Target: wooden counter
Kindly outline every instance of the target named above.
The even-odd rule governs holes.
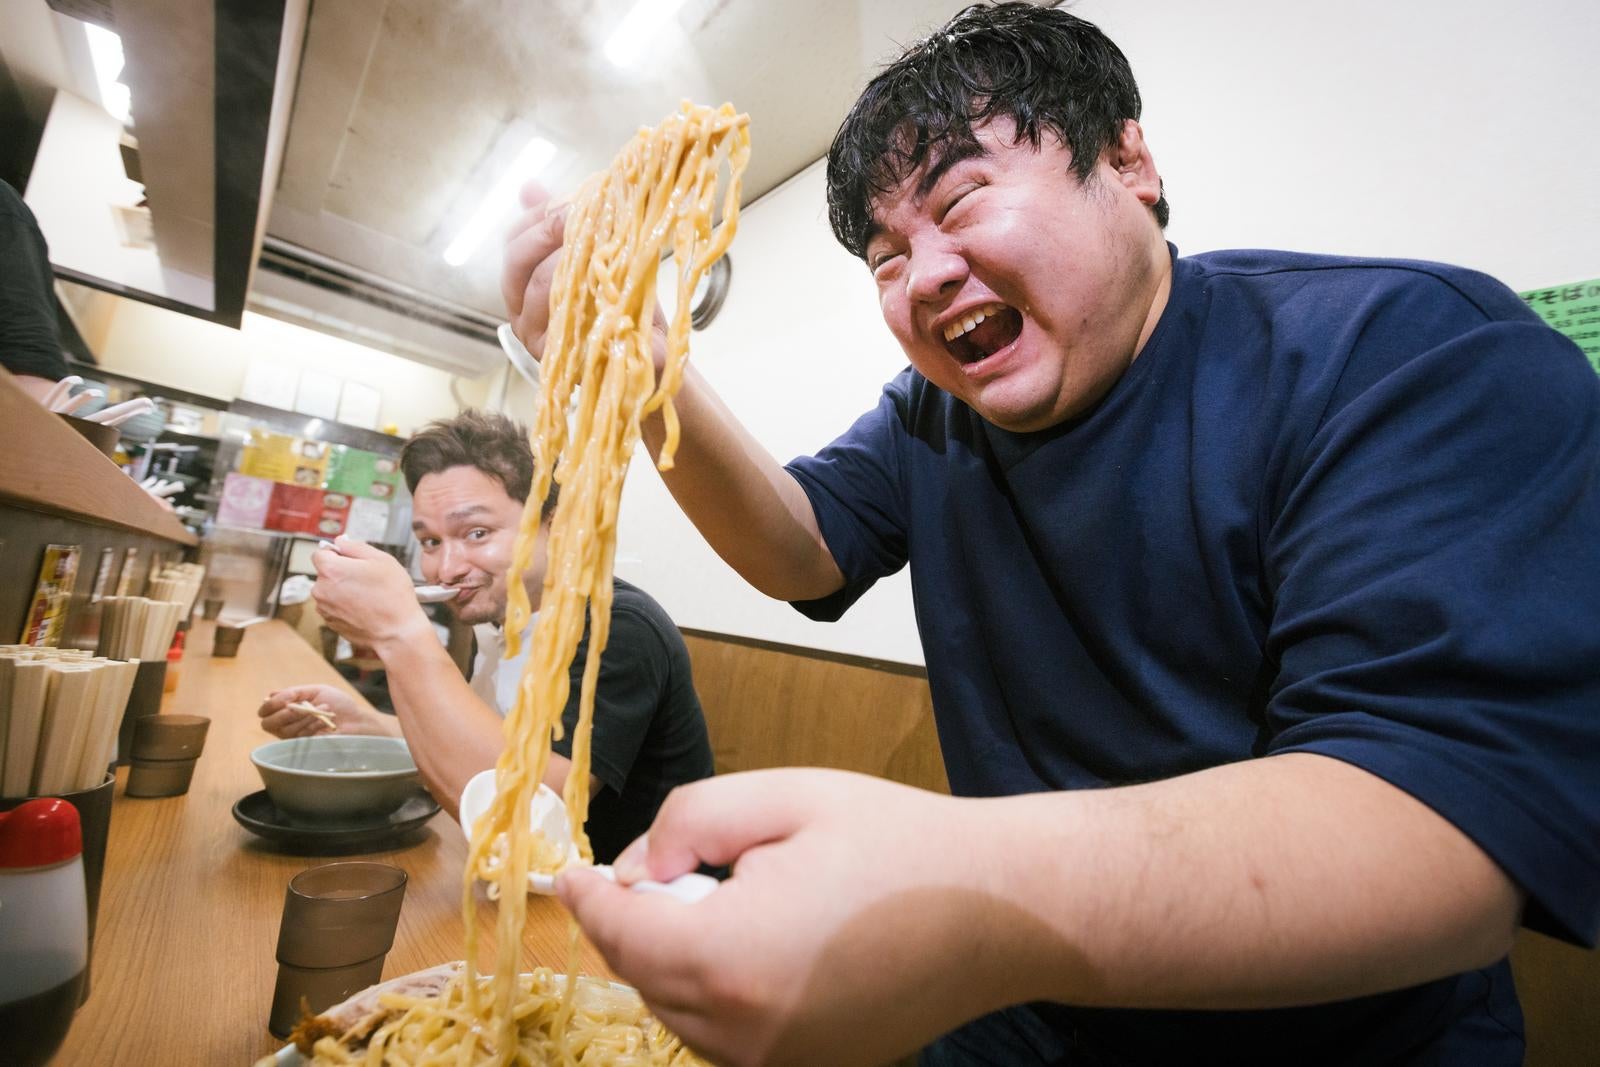
[[[0,466],[0,500],[18,507],[148,534],[189,547],[198,540],[171,512],[160,505],[110,460],[60,418],[29,397],[7,372],[0,371],[0,444],[6,459]]]
[[[176,798],[146,799],[124,797],[126,770],[121,770],[112,814],[93,964],[91,993],[55,1062],[62,1065],[170,1064],[247,1065],[281,1045],[265,1029],[277,970],[274,953],[286,884],[292,874],[342,857],[392,862],[410,874],[396,939],[384,965],[384,979],[461,957],[463,930],[460,914],[460,882],[466,851],[461,830],[442,813],[429,822],[420,843],[399,850],[358,856],[305,858],[280,854],[235,823],[230,808],[241,797],[262,787],[247,754],[272,738],[261,730],[255,709],[268,690],[291,684],[326,683],[351,688],[284,622],[271,621],[248,628],[236,659],[212,659],[212,624],[196,621],[182,665],[178,689],[165,700],[162,710],[207,715],[213,722],[189,792]],[[529,927],[524,939],[526,963],[565,967],[567,914],[553,898],[530,897]],[[589,974],[609,974],[597,952],[584,941],[580,966]],[[480,896],[480,923],[492,929],[493,909]]]

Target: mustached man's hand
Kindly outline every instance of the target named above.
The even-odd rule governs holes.
[[[332,549],[319,549],[310,557],[319,577],[311,590],[314,602],[327,624],[352,644],[373,649],[381,657],[386,646],[409,640],[435,640],[431,624],[418,603],[410,577],[394,557],[359,541],[341,536]]]
[[[263,729],[281,738],[288,738],[329,733],[401,736],[398,722],[391,716],[384,715],[333,686],[313,684],[280,689],[268,694],[258,709]],[[304,709],[303,704],[316,707],[333,719],[332,724]]]

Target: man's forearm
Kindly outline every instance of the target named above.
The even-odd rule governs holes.
[[[964,826],[983,868],[992,872],[990,922],[1017,999],[1045,999],[1089,1005],[1164,1008],[1267,1008],[1328,1001],[1399,988],[1487,965],[1507,954],[1519,920],[1522,894],[1467,836],[1414,798],[1359,768],[1315,754],[1289,754],[1226,766],[1151,785],[1091,792],[1046,794],[974,802]]]
[[[493,766],[503,746],[502,719],[476,695],[444,648],[430,631],[407,639],[403,638],[384,643],[375,648],[385,666],[389,692],[413,756],[430,791],[450,815],[455,818],[462,789],[474,774]]]
[[[766,595],[785,600],[816,599],[840,589],[844,581],[820,533],[809,501],[801,487],[731,413],[691,364],[675,404],[682,428],[672,470],[661,474],[671,493],[714,550],[748,582]],[[664,417],[659,412],[645,422],[641,432],[652,457],[658,458],[666,436]]]
[[[478,697],[443,647],[430,634],[384,643],[375,649],[385,665],[389,690],[402,730],[429,791],[452,818],[458,818],[459,798],[473,775],[493,767],[504,747],[504,718]],[[543,783],[559,794],[572,767],[569,759],[553,751],[549,756]],[[591,774],[591,796],[601,788],[601,782]]]

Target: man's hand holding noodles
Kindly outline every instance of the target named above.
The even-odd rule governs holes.
[[[665,1025],[720,1064],[874,1065],[943,1031],[951,1018],[970,1018],[1005,1002],[1004,992],[969,968],[949,969],[950,959],[968,960],[976,967],[996,948],[987,931],[988,897],[967,887],[976,858],[952,855],[947,845],[957,824],[972,817],[973,805],[865,776],[830,770],[783,769],[723,776],[677,789],[665,802],[649,834],[618,857],[618,880],[670,879],[704,864],[734,863],[733,876],[706,900],[690,906],[653,894],[631,893],[586,870],[572,870],[557,883],[562,898],[624,981],[637,985]],[[861,1017],[876,1020],[871,1028],[854,1024]]]

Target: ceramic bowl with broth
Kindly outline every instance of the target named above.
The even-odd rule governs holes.
[[[336,821],[383,815],[395,810],[418,790],[421,778],[404,739],[372,736],[321,736],[277,740],[256,748],[250,756],[273,803],[287,815],[302,820]]]

